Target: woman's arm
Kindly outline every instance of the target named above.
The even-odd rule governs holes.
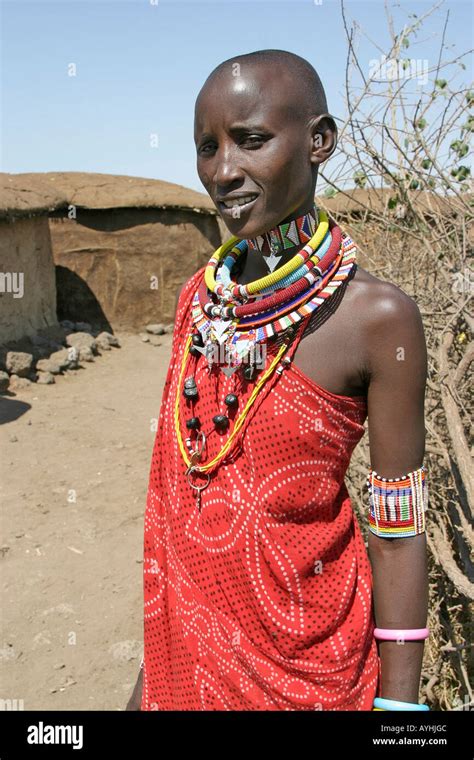
[[[368,393],[368,420],[371,466],[380,477],[397,478],[422,467],[425,447],[424,404],[427,370],[427,351],[421,316],[415,302],[395,286],[383,283],[371,304],[367,330],[369,388]],[[428,603],[428,585],[426,536],[424,532],[414,536],[389,538],[369,532],[368,551],[373,573],[373,593],[376,627],[395,629],[423,628],[427,625]],[[424,641],[378,641],[381,664],[382,697],[418,703]]]
[[[426,626],[428,605],[428,584],[426,562],[426,543],[425,534],[405,538],[385,539],[369,534],[369,555],[372,565],[374,580],[374,608],[377,627],[384,628],[422,628]],[[418,703],[419,699],[419,688],[424,646],[424,641],[407,641],[400,643],[393,641],[379,641],[378,644],[381,661],[382,689],[380,697]]]

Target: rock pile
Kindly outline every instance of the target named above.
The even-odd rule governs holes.
[[[55,382],[55,376],[79,367],[81,362],[91,362],[104,351],[108,351],[115,347],[120,347],[120,341],[109,332],[94,330],[89,323],[66,321],[60,323],[58,327],[45,328],[38,335],[18,341],[14,344],[0,346],[0,392],[24,388],[35,382],[42,384],[51,384]]]
[[[159,340],[157,336],[167,334],[171,334],[174,328],[174,324],[172,323],[166,325],[159,323],[161,324],[150,324],[146,325],[143,332],[139,333],[140,338],[144,342],[154,346],[158,346],[162,345],[161,341]]]

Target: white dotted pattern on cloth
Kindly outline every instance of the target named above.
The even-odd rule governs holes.
[[[247,427],[235,462],[221,466],[201,495],[201,513],[197,511],[195,494],[189,486],[174,429],[174,406],[182,348],[187,334],[181,324],[189,319],[185,307],[197,278],[197,272],[181,292],[172,347],[172,357],[164,388],[151,466],[145,518],[144,551],[144,685],[141,709],[248,710],[370,710],[380,675],[380,665],[373,635],[371,569],[363,541],[343,479],[353,450],[364,432],[365,409],[358,403],[317,394],[299,374],[285,369]],[[217,398],[212,392],[199,398],[192,413],[201,418],[207,431],[213,414],[222,411],[225,395],[234,389],[234,378],[220,374]],[[206,461],[216,455],[233,428],[209,438]],[[199,389],[206,387],[207,365],[203,356],[194,375]],[[181,428],[191,414],[181,399]],[[320,574],[313,571],[316,561],[323,565]],[[241,406],[248,396],[239,393]]]

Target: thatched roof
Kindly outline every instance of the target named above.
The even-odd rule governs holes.
[[[332,213],[345,215],[363,213],[368,210],[379,213],[383,213],[390,199],[396,195],[395,191],[389,188],[379,189],[369,189],[358,188],[340,192],[331,198],[317,196],[316,201],[319,206]],[[434,193],[421,191],[410,191],[410,201],[417,212],[427,213],[446,214],[452,213],[461,208],[463,204],[454,196],[441,196]],[[474,193],[465,193],[462,197],[464,202],[473,205]]]
[[[216,214],[215,206],[207,195],[197,192],[176,184],[158,180],[121,175],[81,172],[49,172],[45,173],[22,173],[16,174],[0,173],[0,219],[46,214],[73,205],[78,208],[103,210],[129,207],[144,208],[167,208],[193,210],[198,213]]]

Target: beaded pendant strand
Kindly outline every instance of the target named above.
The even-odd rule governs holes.
[[[269,235],[246,241],[232,238],[213,254],[191,304],[193,331],[188,337],[183,354],[175,404],[175,427],[179,447],[185,463],[189,485],[196,490],[196,504],[200,511],[201,493],[209,484],[212,472],[233,452],[239,441],[239,433],[245,425],[250,411],[264,387],[270,390],[284,369],[291,361],[297,337],[301,335],[309,318],[346,280],[356,262],[356,247],[351,239],[321,211],[314,208],[311,213],[297,219],[292,227],[281,225]],[[225,409],[217,410],[207,431],[203,430],[202,421],[193,413],[185,421],[187,434],[184,440],[181,431],[180,408],[180,392],[192,407],[199,397],[199,390],[190,363],[200,361],[202,354],[207,360],[209,375],[216,368],[233,379],[234,390],[226,395],[224,401]],[[241,255],[248,251],[268,244],[272,257],[281,249],[283,237],[286,241],[298,239],[306,244],[287,263],[265,277],[240,286],[232,280],[232,272]],[[211,461],[204,463],[207,436],[214,431],[226,434],[232,423],[232,427],[220,451]],[[238,370],[244,381],[256,383],[244,407],[239,414]],[[260,357],[269,340],[279,337],[279,349],[268,363]],[[284,249],[294,247],[293,243],[284,245]]]

